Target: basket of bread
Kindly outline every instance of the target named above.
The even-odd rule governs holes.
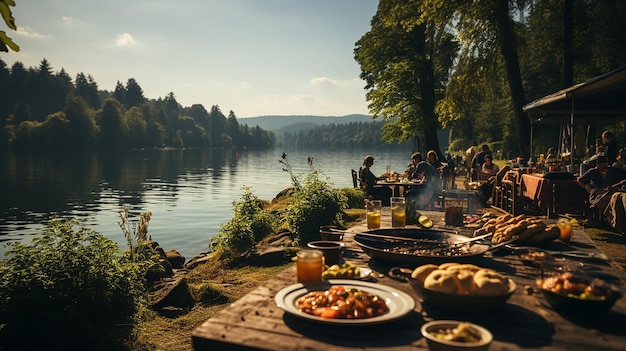
[[[432,264],[424,264],[411,271],[406,269],[392,268],[389,273],[393,277],[406,279],[425,303],[444,309],[460,312],[483,312],[492,310],[504,304],[516,290],[516,284],[495,270],[471,264],[449,262],[438,265]]]
[[[491,241],[492,245],[500,245],[508,243],[517,242],[532,246],[537,246],[560,238],[562,229],[556,224],[545,224],[542,219],[538,217],[528,216],[524,214],[516,216],[507,213],[490,219],[484,223],[482,227],[474,231],[474,237],[491,234]]]

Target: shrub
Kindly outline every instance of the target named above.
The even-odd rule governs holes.
[[[42,235],[29,245],[11,243],[12,248],[6,253],[10,257],[0,263],[0,324],[6,324],[0,330],[0,341],[4,346],[18,341],[22,349],[37,348],[43,343],[46,347],[70,349],[79,348],[89,349],[101,344],[108,333],[115,332],[115,325],[132,324],[134,315],[141,309],[144,295],[144,276],[146,269],[154,264],[154,253],[148,246],[136,251],[133,260],[128,253],[122,254],[115,242],[92,230],[82,228],[75,230],[78,223],[74,220],[52,219],[44,229]]]
[[[233,216],[231,220],[221,226],[220,230],[216,236],[211,239],[211,248],[218,249],[229,251],[243,252],[273,232],[277,225],[278,220],[275,216],[263,209],[268,203],[260,199],[252,194],[250,187],[244,186],[243,188],[244,192],[239,201],[233,201]]]
[[[346,197],[346,204],[348,208],[364,208],[364,203],[365,195],[364,191],[360,189],[350,188],[343,188],[338,190],[340,192]]]
[[[292,231],[298,236],[300,246],[319,238],[319,227],[323,225],[342,225],[341,213],[348,207],[346,203],[347,199],[343,192],[332,188],[328,182],[320,180],[317,171],[312,171],[305,179],[302,187],[296,189],[292,196],[292,202],[287,206],[286,219]]]

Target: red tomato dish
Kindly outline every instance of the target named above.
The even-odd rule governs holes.
[[[344,286],[336,285],[325,291],[316,291],[310,292],[304,295],[297,300],[297,306],[302,312],[323,318],[336,319],[361,319],[379,316],[388,312],[389,308],[383,298],[357,289],[346,289]]]

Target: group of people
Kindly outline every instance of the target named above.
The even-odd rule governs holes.
[[[416,208],[426,208],[437,194],[440,189],[440,182],[442,178],[449,175],[449,167],[439,160],[437,154],[434,150],[427,151],[427,158],[426,160],[420,152],[413,153],[408,167],[402,176],[411,181],[418,181],[420,185],[407,191],[406,196],[409,201],[415,201]],[[364,159],[358,174],[360,179],[361,185],[365,192],[367,197],[382,200],[384,206],[389,203],[389,199],[392,195],[390,188],[386,187],[376,187],[375,184],[383,178],[377,176],[370,170],[374,163],[374,157],[367,155]]]
[[[611,225],[620,233],[626,233],[626,148],[619,149],[612,132],[605,130],[602,134],[602,143],[596,146],[595,165],[578,178],[578,182],[589,191],[589,202],[591,207],[599,209]],[[403,176],[412,181],[419,181],[422,186],[414,187],[408,191],[406,195],[409,201],[415,200],[416,208],[426,208],[441,189],[441,180],[449,171],[449,167],[439,160],[437,154],[433,149],[427,152],[426,160],[420,152],[416,152],[411,155],[411,161]],[[481,149],[471,159],[472,180],[482,180],[480,188],[482,202],[485,206],[492,194],[493,187],[506,169],[500,169],[493,161],[493,155],[488,145],[482,145]],[[381,178],[376,176],[371,170],[375,158],[369,155],[363,159],[363,164],[358,173],[362,187],[366,191],[366,196],[383,200],[383,204],[388,204],[392,194],[390,188],[374,186]],[[557,158],[556,152],[551,147],[547,153],[545,161],[550,162]]]

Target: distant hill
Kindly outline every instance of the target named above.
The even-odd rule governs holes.
[[[335,123],[336,124],[347,124],[353,122],[372,122],[372,117],[368,115],[358,114],[354,114],[339,117],[329,116],[296,115],[280,116],[265,116],[241,118],[237,121],[241,124],[246,124],[250,127],[255,127],[258,125],[260,128],[273,131],[275,134],[280,135],[287,131],[293,133],[302,130],[308,130],[320,125]]]

